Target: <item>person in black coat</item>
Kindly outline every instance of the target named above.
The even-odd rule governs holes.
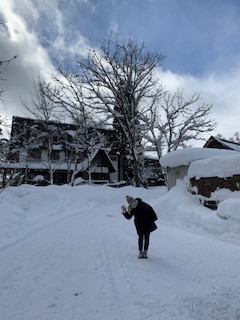
[[[134,199],[134,197],[126,196],[127,201],[129,205],[128,210],[124,204],[121,208],[122,213],[127,220],[131,219],[134,215],[134,221],[138,237],[139,258],[147,258],[147,253],[149,246],[149,240],[151,232],[157,229],[155,222],[153,222],[157,220],[157,216],[155,212],[152,207],[148,204],[144,202],[139,198]]]

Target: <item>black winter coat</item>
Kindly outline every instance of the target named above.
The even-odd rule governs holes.
[[[157,229],[157,227],[154,221],[155,221],[157,220],[157,216],[155,212],[151,206],[144,202],[139,198],[135,198],[138,200],[138,204],[136,208],[130,210],[130,214],[129,212],[123,213],[126,219],[131,219],[133,215],[134,217],[134,221],[136,229],[138,234],[147,234]]]

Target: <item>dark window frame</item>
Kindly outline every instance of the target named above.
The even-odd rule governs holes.
[[[51,160],[55,161],[59,161],[60,159],[60,151],[58,150],[52,150],[51,155]]]
[[[27,153],[27,159],[30,160],[41,160],[41,150],[37,149],[30,149],[32,150],[28,150]]]

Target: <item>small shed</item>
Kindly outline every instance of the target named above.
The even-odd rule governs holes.
[[[233,155],[238,155],[239,157],[239,152],[230,150],[223,149],[205,148],[185,148],[179,150],[173,151],[163,156],[160,160],[161,166],[165,168],[166,178],[167,182],[168,190],[175,186],[178,179],[182,179],[188,175],[189,168],[190,164],[196,161],[211,158],[216,156]]]

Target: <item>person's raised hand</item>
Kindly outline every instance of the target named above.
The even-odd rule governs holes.
[[[127,210],[125,205],[123,205],[121,206],[122,212],[123,213],[125,213]]]

